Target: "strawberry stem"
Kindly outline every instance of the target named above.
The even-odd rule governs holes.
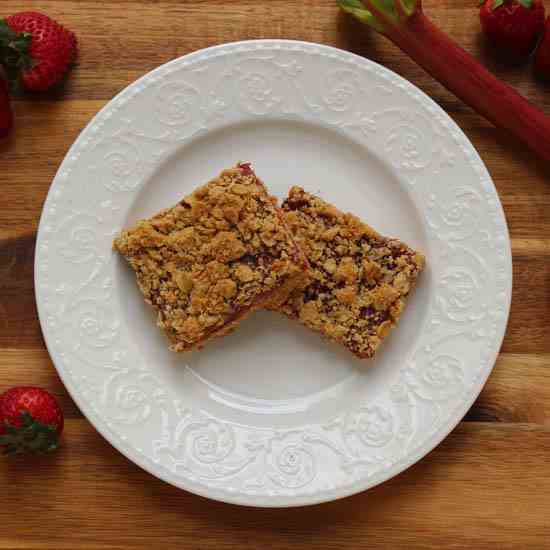
[[[463,101],[498,127],[505,129],[528,146],[543,159],[550,160],[550,118],[506,84],[490,73],[472,56],[459,46],[437,27],[424,15],[420,1],[392,0],[366,0],[362,3],[358,0],[354,0],[353,10],[350,9],[349,0],[339,0],[340,7],[385,35],[436,79]],[[375,21],[373,25],[370,21],[365,12]]]

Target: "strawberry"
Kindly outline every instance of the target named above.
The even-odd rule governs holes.
[[[0,139],[7,137],[11,131],[13,124],[13,114],[8,93],[8,87],[0,65]]]
[[[534,70],[536,76],[542,79],[549,80],[550,78],[550,17],[548,17],[545,24],[545,30],[535,53]]]
[[[59,436],[63,429],[64,421],[63,414],[55,398],[45,390],[35,387],[15,387],[0,395],[0,448],[6,454],[19,454],[27,452],[47,452],[57,449]]]
[[[60,82],[67,72],[76,55],[77,49],[77,42],[74,34],[44,14],[30,11],[18,13],[0,21],[0,61],[4,66],[11,81],[20,80],[26,89],[36,91],[45,91]]]
[[[483,0],[480,9],[480,19],[482,28],[486,36],[496,49],[506,57],[516,61],[526,58],[533,51],[538,39],[544,28],[545,10],[542,0]]]

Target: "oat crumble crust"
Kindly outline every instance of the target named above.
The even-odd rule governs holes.
[[[297,187],[293,187],[282,206],[286,222],[310,263],[310,281],[294,292],[286,302],[277,309],[327,337],[346,346],[352,353],[361,358],[373,357],[377,349],[399,318],[405,306],[407,297],[425,263],[425,258],[400,241],[382,236],[352,214],[342,212],[333,206]]]
[[[307,260],[292,238],[274,198],[270,197],[263,183],[256,177],[249,164],[239,164],[199,188],[172,208],[168,208],[124,231],[114,241],[114,248],[126,258],[135,272],[138,285],[146,300],[157,312],[157,323],[168,335],[171,350],[179,352],[200,348],[209,338],[230,332],[250,312],[260,307],[275,306],[287,299],[291,291],[303,280],[308,267]]]

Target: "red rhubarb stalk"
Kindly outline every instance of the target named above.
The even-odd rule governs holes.
[[[550,118],[506,84],[490,73],[472,56],[459,46],[437,27],[432,22],[423,12],[421,0],[339,0],[340,7],[360,20],[386,36],[449,90],[480,114],[484,116],[496,126],[505,129],[522,141],[543,159],[550,160]]]

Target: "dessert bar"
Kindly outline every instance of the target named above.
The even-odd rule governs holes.
[[[275,202],[248,164],[239,164],[196,190],[173,207],[162,211],[121,234],[114,242],[114,248],[126,258],[135,272],[138,285],[146,300],[157,312],[157,323],[168,335],[171,350],[179,352],[200,348],[209,339],[229,332],[247,315],[257,308],[277,305],[288,298],[290,292],[303,281],[308,265],[304,255],[296,245]]]
[[[292,232],[297,243],[305,253],[311,267],[308,283],[292,293],[288,300],[277,309],[292,318],[298,319],[305,325],[331,339],[342,344],[360,358],[371,358],[381,343],[398,320],[406,304],[406,299],[425,263],[424,257],[396,239],[383,237],[352,214],[342,212],[333,206],[297,187],[293,187],[282,206],[286,223]]]

